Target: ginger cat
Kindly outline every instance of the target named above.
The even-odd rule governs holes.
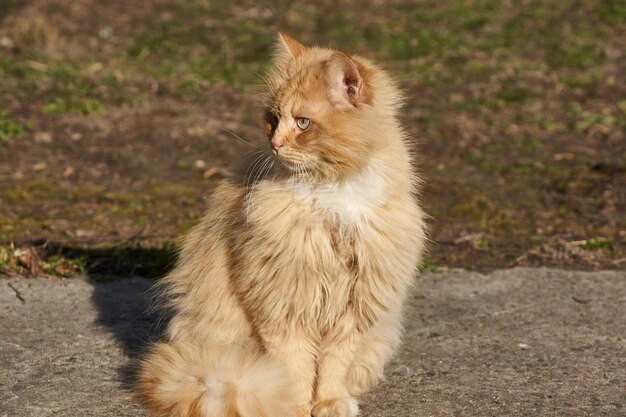
[[[163,342],[155,344],[140,364],[139,390],[146,406],[157,416],[206,417],[353,417],[359,412],[355,397],[375,385],[383,376],[383,367],[400,341],[402,307],[413,280],[425,242],[424,215],[415,199],[416,181],[406,136],[396,114],[401,104],[401,95],[388,75],[368,60],[329,49],[305,46],[282,33],[267,81],[269,88],[266,128],[270,144],[243,171],[242,179],[226,179],[216,188],[204,219],[188,234],[176,268],[161,282],[174,314]]]

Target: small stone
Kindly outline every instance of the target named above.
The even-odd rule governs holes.
[[[104,68],[104,65],[102,63],[98,62],[91,64],[87,69],[87,70],[90,74],[94,74],[100,71]]]
[[[84,238],[93,237],[95,234],[96,233],[92,230],[76,229],[74,233],[74,235],[78,238]]]
[[[215,167],[211,167],[203,173],[203,177],[205,178],[209,178],[213,176],[219,172],[220,170],[219,168]]]
[[[570,161],[575,159],[575,154],[574,154],[570,152],[565,152],[567,153],[560,153],[553,155],[553,160],[556,161],[561,161],[563,160]]]
[[[46,169],[47,168],[47,164],[44,162],[39,162],[32,165],[32,169],[35,171],[42,171]]]
[[[26,62],[25,60],[25,65],[30,68],[37,71],[44,72],[48,70],[48,66],[45,64],[36,61],[28,60]]]
[[[99,37],[102,39],[108,39],[112,37],[114,33],[113,28],[109,26],[105,26],[99,30]]]
[[[66,178],[70,177],[71,176],[75,173],[75,169],[73,167],[69,166],[67,167],[66,167],[63,173],[63,177]]]
[[[37,143],[43,143],[48,144],[52,142],[53,138],[52,133],[47,131],[36,131],[34,135],[34,141]]]
[[[6,36],[5,36],[1,38],[0,39],[0,46],[6,49],[10,49],[8,50],[14,49],[15,45],[12,39]]]

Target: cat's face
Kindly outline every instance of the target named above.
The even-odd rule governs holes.
[[[281,43],[268,81],[271,91],[265,115],[265,127],[275,159],[287,170],[302,177],[319,180],[336,180],[360,169],[366,163],[372,146],[372,134],[366,131],[373,121],[367,119],[367,110],[373,97],[367,81],[368,71],[362,64],[342,53],[322,48],[308,48],[282,34]]]

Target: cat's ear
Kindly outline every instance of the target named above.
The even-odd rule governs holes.
[[[331,103],[339,109],[346,109],[356,107],[363,96],[363,88],[364,86],[363,77],[359,70],[358,65],[348,56],[340,52],[335,52],[327,63],[327,82],[328,96]]]
[[[279,41],[282,48],[289,54],[292,59],[298,57],[306,48],[305,46],[296,40],[281,32],[279,32]]]

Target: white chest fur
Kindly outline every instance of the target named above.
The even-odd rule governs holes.
[[[355,226],[359,229],[373,217],[375,208],[383,204],[386,199],[385,180],[382,173],[372,163],[360,173],[344,180],[332,184],[314,185],[294,181],[291,185],[297,197],[313,203],[315,207],[326,212],[334,217],[343,226]]]

